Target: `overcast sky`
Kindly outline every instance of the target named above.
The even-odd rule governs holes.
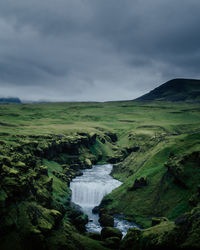
[[[43,0],[0,0],[0,96],[16,96],[26,100],[78,101],[100,101],[133,99],[147,92],[168,80],[179,77],[200,78],[200,0]]]

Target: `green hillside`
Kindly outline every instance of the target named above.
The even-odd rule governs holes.
[[[136,99],[136,100],[141,101],[173,101],[177,102],[178,101],[182,101],[199,102],[200,100],[200,80],[188,79],[174,79],[165,83],[146,94]]]

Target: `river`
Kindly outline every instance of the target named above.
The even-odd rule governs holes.
[[[92,209],[96,206],[98,206],[105,195],[109,193],[114,189],[118,187],[123,183],[113,178],[110,174],[112,170],[112,164],[106,164],[104,165],[95,165],[90,169],[83,170],[83,175],[78,177],[74,178],[70,184],[70,189],[72,190],[72,194],[71,201],[76,204],[80,206],[83,212],[87,214],[89,222],[86,226],[86,230],[89,232],[101,232],[102,227],[100,225],[98,221],[100,215],[92,213]],[[114,227],[118,228],[121,232],[125,235],[129,227],[139,227],[135,223],[125,220],[115,216],[114,219]]]

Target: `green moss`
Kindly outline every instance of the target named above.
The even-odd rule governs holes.
[[[175,227],[174,223],[170,222],[162,222],[162,223],[158,225],[142,231],[134,228],[129,230],[127,234],[123,240],[121,244],[121,248],[119,249],[129,249],[131,250],[137,248],[138,250],[147,249],[166,249],[166,248],[174,245],[174,242],[175,238],[171,234],[173,230]]]
[[[52,161],[49,161],[45,159],[43,159],[43,164],[47,166],[48,168],[48,170],[49,176],[53,178],[53,201],[54,203],[57,201],[63,204],[67,203],[66,202],[69,198],[71,194],[71,191],[66,183],[57,177],[53,174],[53,171],[62,172],[62,166],[56,162]]]

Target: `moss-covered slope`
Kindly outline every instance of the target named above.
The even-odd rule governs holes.
[[[120,247],[121,250],[129,249],[132,250],[136,249],[140,250],[147,249],[170,249],[168,248],[177,249],[199,249],[199,244],[200,226],[199,228],[200,220],[200,206],[196,206],[191,212],[186,213],[178,218],[175,222],[166,221],[154,226],[144,230],[134,229],[130,229],[126,236],[123,240]]]
[[[165,216],[172,220],[183,213],[192,209],[198,202],[198,188],[200,176],[200,170],[199,166],[200,160],[200,134],[198,133],[188,135],[182,135],[175,138],[171,137],[159,137],[149,138],[146,146],[146,143],[142,143],[139,150],[130,154],[124,161],[114,166],[113,176],[124,181],[124,184],[115,190],[109,195],[105,197],[104,202],[109,209],[114,213],[123,213],[130,219],[134,220],[142,226],[150,226],[152,217],[157,216]]]

